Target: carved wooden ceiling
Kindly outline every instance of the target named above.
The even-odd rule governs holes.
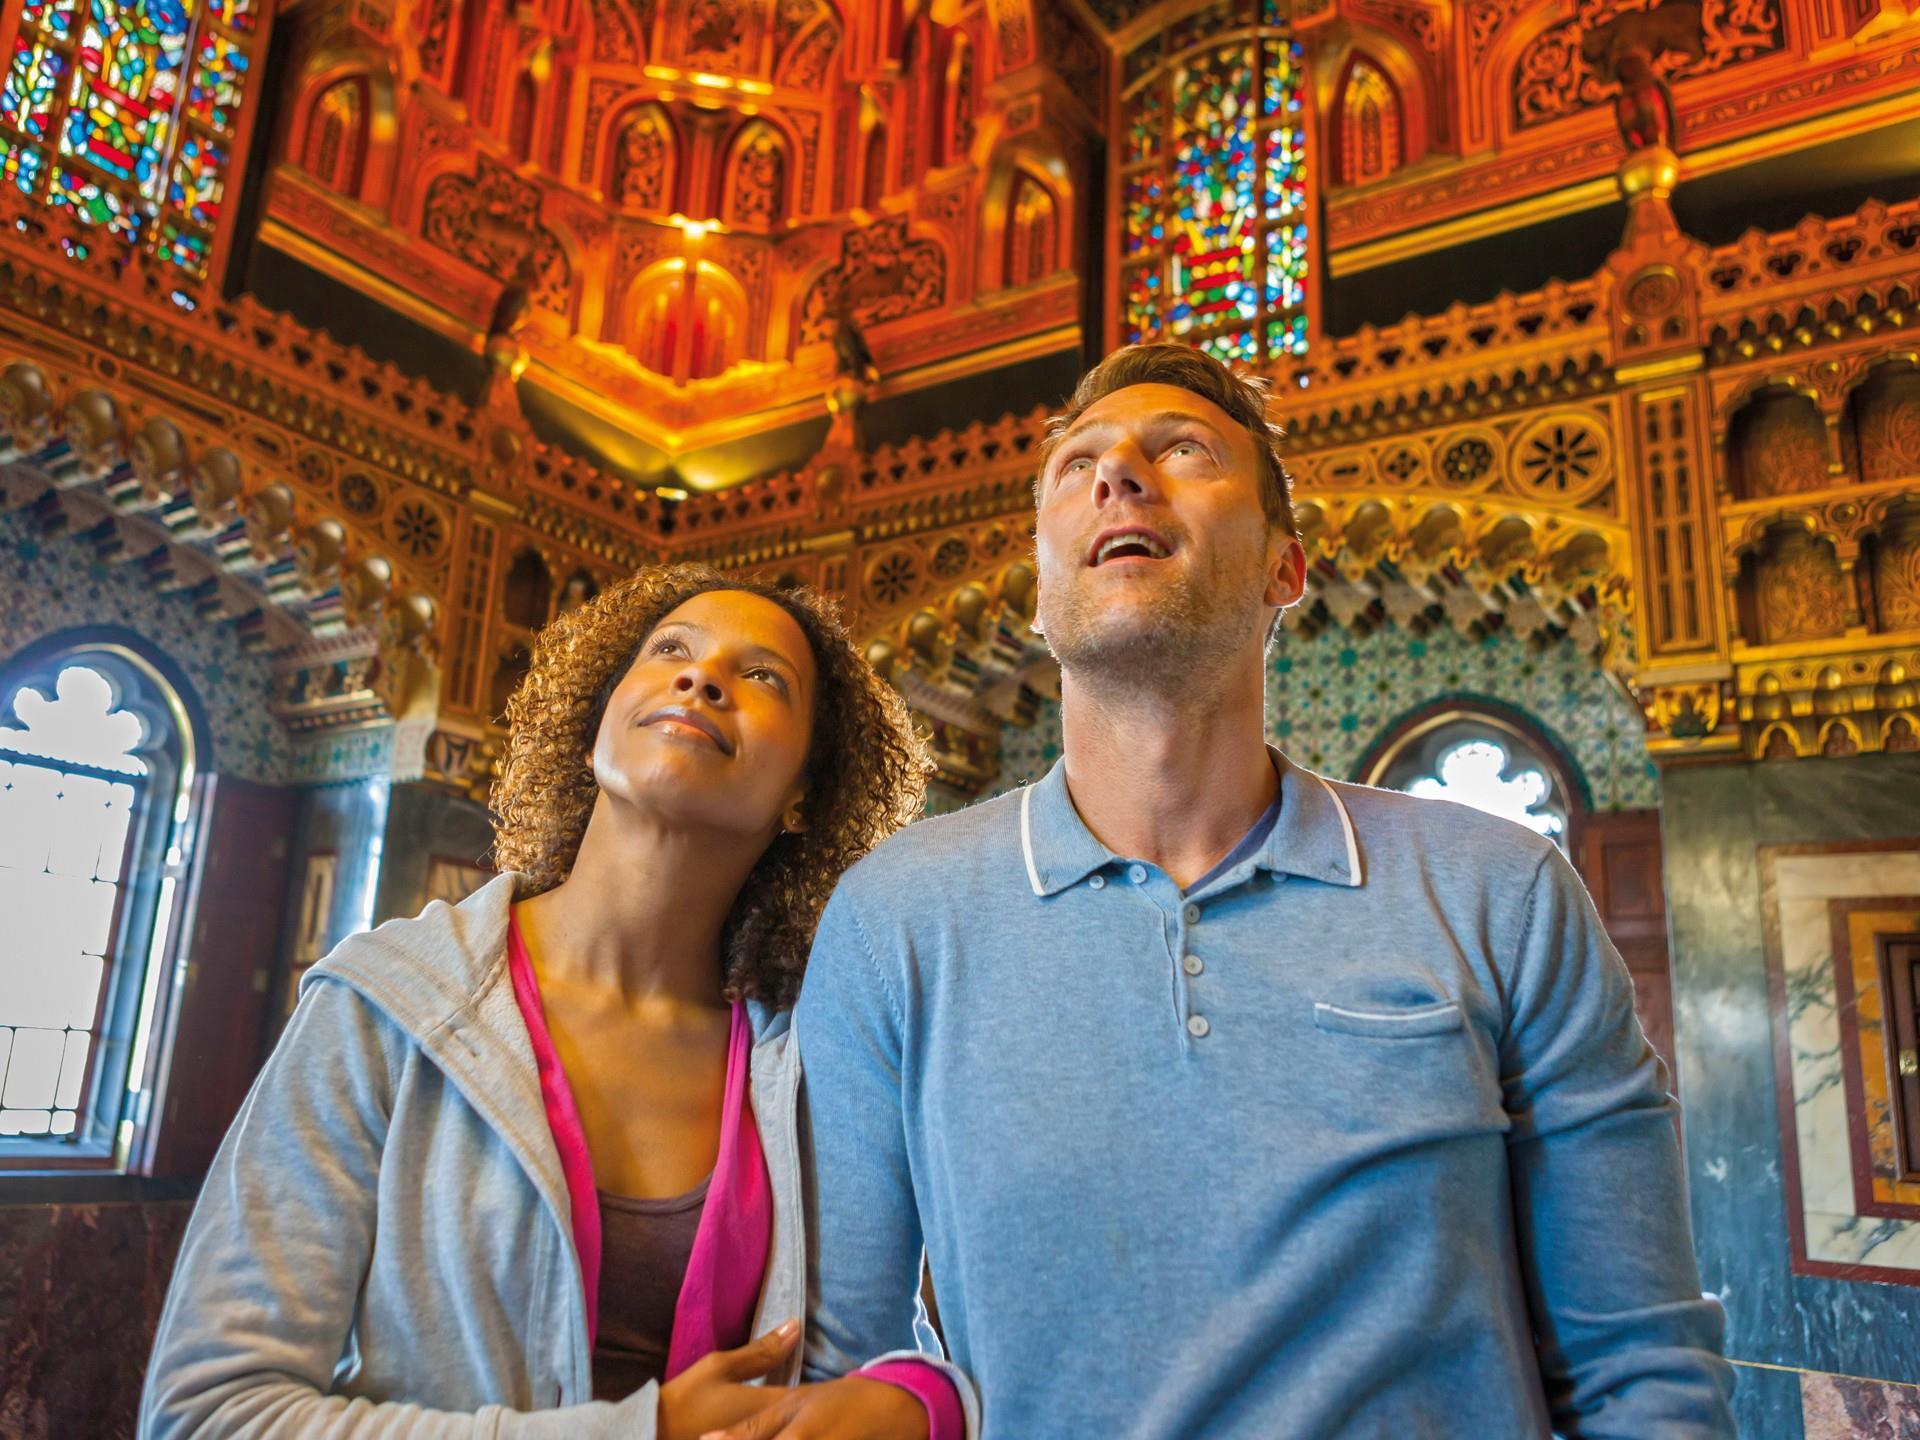
[[[1709,247],[1683,232],[1666,200],[1673,184],[1888,132],[1920,75],[1920,0],[1464,0],[1184,0],[1131,12],[1107,0],[968,0],[843,6],[818,0],[307,0],[286,10],[226,0],[182,31],[182,52],[285,60],[271,96],[239,65],[152,143],[151,175],[117,175],[112,145],[76,157],[64,89],[1,96],[0,505],[27,506],[291,658],[285,711],[317,726],[384,713],[433,741],[413,771],[483,786],[490,729],[540,623],[636,564],[677,557],[796,578],[843,595],[882,665],[931,723],[956,786],[990,775],[997,727],[1028,714],[1046,662],[1026,629],[1030,458],[1053,394],[1001,381],[1023,363],[1102,350],[1134,327],[1231,349],[1239,339],[1217,312],[1276,286],[1289,344],[1254,346],[1291,434],[1316,582],[1293,624],[1576,633],[1637,689],[1668,753],[1804,754],[1920,744],[1920,384],[1914,346],[1920,207],[1899,195]],[[1469,307],[1440,292],[1405,322],[1329,335],[1317,299],[1414,255],[1619,201],[1626,231],[1599,264]],[[404,324],[472,364],[478,395],[355,349]],[[1217,212],[1238,133],[1264,158],[1243,176],[1248,247],[1194,254]],[[800,455],[725,489],[699,466],[717,452],[809,425]],[[247,292],[273,255],[322,288],[318,334]],[[0,6],[25,66],[74,64],[72,39],[18,1]],[[919,407],[911,437],[880,445],[860,425],[890,398]],[[548,446],[531,414],[573,416],[595,459]],[[963,383],[985,388],[991,408],[960,416],[941,408]],[[1304,268],[1277,286],[1264,264],[1282,239]],[[1624,95],[1611,77],[1625,46],[1649,67]],[[311,640],[330,679],[298,678]]]

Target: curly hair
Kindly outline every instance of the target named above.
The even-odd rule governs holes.
[[[781,1007],[795,1000],[818,918],[839,876],[885,837],[920,814],[930,765],[898,693],[875,673],[848,635],[834,602],[806,589],[724,574],[703,565],[646,568],[554,621],[536,638],[529,673],[507,703],[507,750],[491,795],[497,866],[522,873],[520,899],[553,889],[571,872],[599,791],[591,770],[592,751],[607,704],[650,634],[667,615],[698,594],[725,590],[753,594],[776,604],[797,622],[811,648],[818,674],[811,741],[805,767],[804,831],[777,835],[747,877],[722,929],[722,981],[729,998],[756,998]]]

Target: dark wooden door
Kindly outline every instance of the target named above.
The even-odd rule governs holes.
[[[157,1175],[198,1175],[210,1161],[259,1069],[270,978],[278,947],[288,883],[289,839],[295,812],[294,791],[215,774],[198,778],[194,801],[202,816],[192,858],[177,957],[185,956],[185,974],[161,1053],[155,1087],[165,1106],[151,1136],[145,1172]]]
[[[1576,843],[1575,865],[1591,893],[1607,932],[1625,961],[1634,981],[1637,1012],[1650,1042],[1666,1062],[1670,1071],[1674,1070],[1674,1024],[1662,871],[1662,856],[1658,809],[1593,813],[1583,817]]]

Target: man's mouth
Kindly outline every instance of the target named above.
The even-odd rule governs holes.
[[[1172,548],[1168,541],[1157,532],[1146,527],[1135,526],[1104,530],[1097,536],[1089,553],[1088,566],[1094,567],[1118,560],[1162,560],[1169,556]]]
[[[664,723],[695,731],[707,738],[722,755],[731,756],[734,752],[733,746],[715,723],[703,714],[686,707],[671,706],[660,708],[644,716],[640,722],[642,728]]]

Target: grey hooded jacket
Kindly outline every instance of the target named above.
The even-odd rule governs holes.
[[[501,875],[456,907],[435,901],[419,916],[348,939],[305,977],[296,1011],[216,1156],[186,1234],[158,1329],[140,1410],[142,1437],[352,1437],[654,1440],[659,1387],[651,1384],[617,1404],[593,1401],[585,1297],[570,1226],[568,1193],[506,961],[506,933],[517,876]],[[785,1015],[756,1011],[750,1094],[775,1199],[772,1253],[752,1329],[754,1337],[805,1311],[808,1286],[796,1118],[799,1065]],[[977,1402],[960,1372],[940,1363],[959,1387],[970,1436],[977,1433]],[[833,1373],[838,1356],[814,1355],[808,1374]],[[801,1366],[797,1354],[769,1383],[793,1383]],[[929,1331],[925,1359],[939,1353]]]

